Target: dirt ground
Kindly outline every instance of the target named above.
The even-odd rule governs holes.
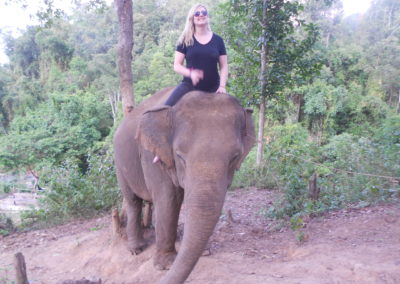
[[[360,209],[336,211],[317,217],[304,219],[304,227],[297,231],[281,226],[278,222],[267,219],[263,214],[274,197],[274,191],[255,189],[243,189],[228,193],[222,216],[209,243],[209,248],[200,259],[186,283],[201,284],[241,284],[282,283],[289,284],[302,283],[328,284],[351,283],[388,283],[393,284],[400,283],[400,204],[388,204]],[[79,221],[50,229],[19,233],[0,239],[0,283],[11,283],[14,278],[13,264],[13,255],[18,252],[22,252],[26,259],[28,275],[31,284],[45,283],[50,284],[69,279],[89,279],[102,278],[102,283],[129,284],[146,284],[155,283],[165,272],[155,270],[152,264],[153,244],[138,256],[131,255],[126,248],[123,240],[113,241],[109,215],[86,221]],[[146,231],[147,237],[154,242],[154,231],[150,229]],[[304,239],[300,243],[299,236]],[[180,222],[184,222],[183,215]]]

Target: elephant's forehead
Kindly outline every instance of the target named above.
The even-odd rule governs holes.
[[[225,94],[221,94],[209,93],[198,91],[193,91],[184,96],[181,100],[177,105],[178,109],[184,112],[186,111],[190,112],[199,111],[201,112],[207,110],[210,112],[214,111],[218,113],[226,112],[230,110],[234,111],[238,108],[241,108],[237,100],[233,97],[229,95]]]
[[[200,118],[202,120],[212,119],[213,120],[224,120],[228,118],[232,118],[240,114],[242,109],[236,100],[232,97],[227,95],[195,92],[189,94],[183,98],[181,103],[178,103],[176,110],[176,116],[188,119],[192,119],[197,120]]]
[[[241,126],[241,112],[225,111],[221,111],[218,109],[211,108],[213,109],[197,110],[181,112],[177,113],[174,120],[177,127],[181,126],[193,130],[198,130],[202,128],[209,129],[210,131],[214,129],[218,131],[229,130],[229,129],[233,130]]]
[[[237,135],[242,127],[243,126],[244,114],[243,110],[236,99],[228,95],[218,94],[214,94],[199,92],[193,92],[185,95],[179,103],[175,107],[174,119],[175,130],[181,134],[198,136],[207,135],[212,139],[212,136],[219,136],[223,135],[228,136]]]
[[[221,113],[214,110],[209,110],[205,112],[194,111],[189,113],[185,113],[182,117],[177,116],[175,119],[175,134],[179,136],[182,139],[192,141],[193,139],[197,141],[203,141],[211,144],[215,141],[224,141],[228,139],[233,142],[240,137],[241,129],[243,124],[240,118],[240,114],[228,112]]]

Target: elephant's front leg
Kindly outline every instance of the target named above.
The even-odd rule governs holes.
[[[154,264],[157,269],[162,270],[169,269],[171,266],[177,254],[175,246],[177,235],[177,229],[180,209],[183,201],[183,190],[179,188],[175,188],[174,193],[167,195],[160,196],[159,200],[155,205],[156,222],[155,226],[156,234],[156,253],[154,259]]]

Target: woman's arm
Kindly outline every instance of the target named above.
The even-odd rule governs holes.
[[[185,77],[190,77],[194,86],[202,79],[203,79],[203,72],[202,70],[186,68],[183,64],[186,55],[178,51],[175,51],[174,64],[174,71],[184,76]]]
[[[226,93],[226,85],[228,77],[228,62],[227,55],[221,55],[220,57],[219,55],[219,60],[220,78],[220,85],[217,91],[217,93]]]

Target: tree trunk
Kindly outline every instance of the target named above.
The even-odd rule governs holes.
[[[313,174],[309,179],[309,197],[313,200],[318,200],[320,195],[320,190],[317,186],[317,175],[318,174],[314,173]]]
[[[29,284],[29,282],[27,278],[26,267],[25,259],[24,258],[23,254],[19,252],[20,253],[15,254],[14,259],[14,263],[16,275],[16,284]]]
[[[332,33],[328,32],[326,39],[325,47],[328,48],[329,48],[330,41],[331,35],[331,34]]]
[[[123,115],[126,116],[129,112],[133,110],[134,106],[133,81],[132,74],[132,51],[134,43],[133,42],[133,11],[132,0],[113,0],[117,9],[117,13],[119,24],[118,53],[118,63],[120,83],[120,93],[122,100]],[[123,202],[122,213],[123,215],[126,211],[125,207],[125,202]]]
[[[263,28],[262,33],[263,39],[261,45],[261,68],[260,72],[261,92],[261,101],[259,107],[259,122],[257,147],[256,164],[258,166],[260,166],[263,159],[264,137],[265,116],[266,106],[266,80],[265,76],[268,66],[268,61],[266,41],[264,37],[266,33],[267,17],[267,0],[263,0],[263,17],[262,22]]]
[[[118,111],[118,102],[120,102],[121,101],[120,94],[119,92],[111,92],[108,94],[109,100],[109,101],[111,108],[114,125],[117,123]]]
[[[134,107],[133,85],[132,72],[132,60],[133,38],[133,21],[132,0],[114,0],[115,5],[117,9],[117,13],[119,24],[118,53],[118,63],[120,83],[120,92],[122,99],[122,103],[124,116],[131,111]]]
[[[262,97],[259,109],[259,123],[257,145],[256,166],[260,166],[263,159],[264,138],[265,115],[266,104],[266,100],[265,97]]]

